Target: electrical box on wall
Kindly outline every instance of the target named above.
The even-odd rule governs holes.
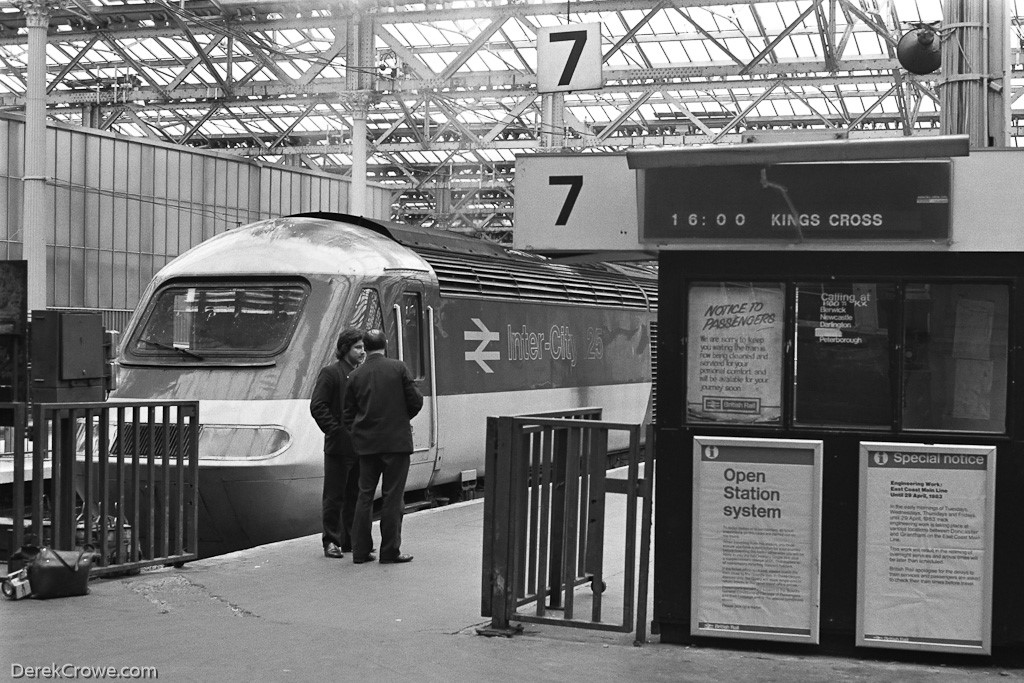
[[[32,312],[31,329],[31,388],[32,400],[39,403],[103,401],[105,396],[105,381],[104,330],[100,314],[64,311],[37,310]]]

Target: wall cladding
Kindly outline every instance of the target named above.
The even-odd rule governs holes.
[[[268,165],[224,153],[205,152],[147,140],[123,137],[96,130],[50,124],[47,128],[47,193],[52,212],[47,245],[49,273],[48,306],[111,310],[132,310],[152,276],[175,256],[220,232],[261,219],[308,211],[347,212],[350,180],[334,175]],[[24,165],[24,124],[21,118],[0,115],[0,259],[22,259],[22,180]],[[389,219],[391,194],[386,188],[370,185],[366,205],[367,217]]]

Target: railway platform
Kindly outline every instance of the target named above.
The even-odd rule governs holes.
[[[127,577],[95,579],[88,596],[46,601],[0,601],[0,678],[43,678],[48,666],[64,677],[99,678],[89,667],[113,667],[114,673],[143,674],[146,666],[163,681],[454,681],[818,681],[967,681],[1024,680],[1024,670],[1011,663],[901,661],[744,649],[693,647],[659,643],[656,634],[643,646],[633,646],[633,636],[528,623],[523,633],[510,638],[480,636],[475,629],[490,622],[480,615],[481,557],[483,502],[478,500],[406,515],[402,550],[416,556],[411,564],[353,564],[349,555],[341,560],[323,558],[318,534]]]

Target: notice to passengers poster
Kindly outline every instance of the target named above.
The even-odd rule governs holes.
[[[687,410],[690,421],[741,423],[778,423],[781,418],[783,364],[784,296],[782,286],[763,286],[739,283],[692,285],[688,300]]]
[[[857,631],[857,646],[989,654],[991,634],[992,566],[994,517],[995,447],[862,442],[860,449],[860,504]]]
[[[694,478],[691,586],[691,635],[818,643],[820,578],[819,574],[822,441],[816,441],[695,436],[693,451]]]

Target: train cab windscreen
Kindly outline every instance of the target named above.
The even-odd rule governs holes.
[[[275,356],[287,347],[308,293],[308,285],[298,280],[285,281],[221,282],[175,282],[157,292],[148,305],[140,325],[134,332],[127,347],[131,356],[152,361],[177,363],[184,362],[239,360]]]

